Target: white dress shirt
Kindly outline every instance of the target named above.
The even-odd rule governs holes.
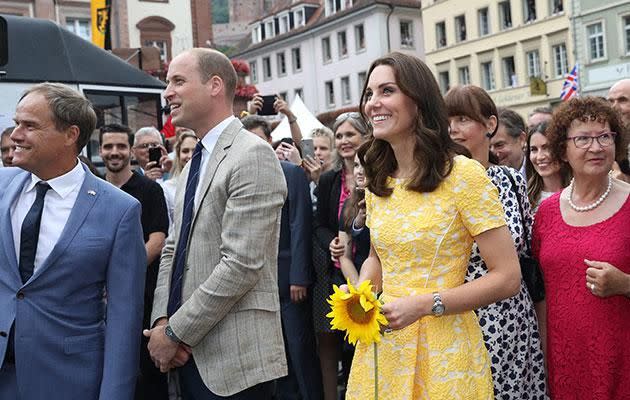
[[[50,187],[45,196],[39,235],[34,266],[34,273],[39,267],[49,255],[59,239],[73,208],[86,174],[81,163],[77,161],[77,165],[70,171],[65,174],[47,181]],[[20,254],[21,230],[23,221],[36,199],[36,184],[42,180],[31,173],[31,178],[24,186],[20,194],[11,207],[11,215],[12,229],[16,256],[19,264]]]
[[[231,115],[225,119],[214,127],[205,135],[201,141],[203,147],[199,173],[198,183],[195,195],[195,208],[197,207],[200,199],[200,192],[202,184],[206,171],[207,166],[212,152],[220,135],[223,131],[232,121],[237,118]]]

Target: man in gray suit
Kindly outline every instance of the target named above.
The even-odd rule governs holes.
[[[173,124],[193,130],[200,139],[192,158],[186,166],[179,181],[175,199],[175,234],[169,237],[162,254],[152,316],[152,329],[144,334],[150,337],[149,350],[156,365],[164,371],[177,367],[184,399],[271,399],[272,380],[287,374],[286,359],[282,337],[277,280],[277,261],[281,211],[287,192],[286,185],[279,162],[268,144],[246,131],[232,113],[232,104],[237,77],[229,59],[219,52],[207,49],[194,49],[178,56],[171,62],[167,78],[169,82],[164,95],[170,106]]]

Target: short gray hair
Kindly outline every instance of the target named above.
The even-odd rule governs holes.
[[[508,135],[513,138],[518,138],[522,134],[527,133],[527,129],[525,123],[523,119],[519,114],[512,110],[507,108],[498,108],[498,123],[504,127]]]
[[[343,123],[348,122],[364,137],[368,134],[368,128],[367,124],[365,120],[359,112],[346,112],[337,116],[333,125],[332,130],[335,134],[337,130]]]
[[[25,91],[19,100],[20,102],[27,96],[31,94],[40,94],[47,100],[54,124],[57,130],[64,130],[74,125],[78,127],[80,132],[77,142],[77,154],[87,144],[96,126],[97,120],[96,114],[90,101],[77,91],[63,84],[57,83],[44,82],[33,86]]]
[[[154,127],[143,127],[138,130],[134,135],[134,145],[140,137],[144,136],[153,135],[162,143],[162,136],[161,132]]]

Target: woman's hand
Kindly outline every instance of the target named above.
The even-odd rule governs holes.
[[[357,203],[358,208],[358,212],[355,218],[354,223],[354,228],[359,229],[363,228],[365,226],[366,214],[366,206],[365,199],[362,200]]]
[[[302,167],[311,181],[317,184],[321,175],[322,171],[321,164],[318,160],[310,156],[306,156],[302,161]]]
[[[382,311],[389,323],[388,328],[397,330],[405,328],[429,313],[433,300],[431,295],[424,294],[426,295],[418,295],[402,297],[386,302],[382,307]]]
[[[303,162],[296,147],[286,142],[282,142],[276,149],[276,154],[279,159],[282,160],[288,161],[294,164],[299,165]]]
[[[585,260],[584,261],[588,267],[586,271],[586,285],[593,295],[601,297],[608,297],[616,295],[622,295],[630,297],[630,275],[626,274],[614,266],[606,262]]]
[[[345,251],[345,246],[346,246],[345,242],[341,240],[337,237],[336,237],[330,242],[329,246],[329,250],[331,255],[331,259],[334,261],[338,261],[339,257],[343,256]]]
[[[260,93],[256,93],[250,102],[248,102],[248,110],[249,114],[256,114],[262,109],[263,105],[263,99]]]

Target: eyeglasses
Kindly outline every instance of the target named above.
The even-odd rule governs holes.
[[[150,143],[145,143],[139,144],[134,146],[134,148],[145,149],[155,148],[160,146],[160,143],[152,143],[148,142]]]
[[[596,136],[581,136],[567,137],[566,140],[573,140],[574,144],[576,148],[585,149],[590,148],[594,140],[597,140],[598,144],[602,147],[607,147],[613,144],[617,133],[613,132],[606,132]]]

